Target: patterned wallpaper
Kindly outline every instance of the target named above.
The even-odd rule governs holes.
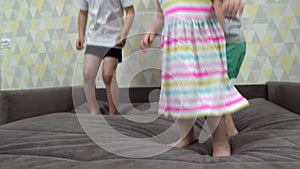
[[[2,9],[0,11],[0,38],[9,38],[11,41],[11,48],[5,49],[1,49],[0,62],[0,89],[4,90],[13,89],[19,89],[53,87],[76,85],[82,85],[82,52],[76,51],[74,43],[77,37],[77,19],[78,9],[75,4],[75,1],[67,0],[0,0],[0,5]],[[244,13],[241,18],[243,22],[243,27],[248,45],[247,52],[240,74],[235,83],[263,83],[270,80],[291,81],[300,81],[300,0],[245,0],[246,5]],[[154,48],[145,53],[139,50],[139,40],[142,34],[151,23],[155,15],[148,12],[154,12],[156,8],[152,0],[136,0],[136,11],[137,15],[126,46],[124,50],[124,62],[118,66],[118,79],[120,86],[160,86],[160,61],[159,40],[156,41]],[[101,71],[97,79],[97,87],[104,87],[101,78]]]
[[[245,12],[242,17],[243,27],[248,44],[246,57],[240,73],[237,79],[237,82],[242,83],[262,83],[270,80],[287,81],[300,81],[300,4],[300,0],[244,0],[246,3]]]

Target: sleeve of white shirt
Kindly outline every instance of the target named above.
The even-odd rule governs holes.
[[[126,8],[134,5],[135,4],[135,0],[120,0],[122,4],[123,8]]]
[[[82,10],[88,10],[88,2],[85,0],[77,0],[77,4],[78,8],[80,8]]]

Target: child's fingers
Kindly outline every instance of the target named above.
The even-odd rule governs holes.
[[[149,44],[150,42],[152,45],[153,40],[154,42],[155,36],[154,34],[150,34],[149,40]]]
[[[83,47],[83,42],[79,40],[76,42],[76,46],[77,50],[81,50]]]
[[[120,41],[116,44],[116,46],[123,47],[125,46],[126,42],[126,40],[124,39]]]
[[[144,49],[148,46],[148,41],[149,37],[147,33],[146,36],[145,34],[141,40],[141,48]]]
[[[141,47],[142,49],[149,48],[150,47],[152,43],[155,38],[155,35],[152,33],[146,33],[142,39],[141,42]]]
[[[76,49],[79,50],[79,44],[77,40],[76,43]]]
[[[228,5],[229,7],[228,1],[223,1],[223,2],[222,6],[225,13],[228,13]]]
[[[122,42],[122,38],[121,35],[118,35],[116,38],[116,43],[117,45],[121,43]]]
[[[223,5],[222,6],[224,11],[227,15],[227,17],[234,18],[236,17],[239,12],[239,15],[242,15],[244,7],[244,5],[242,1],[236,0],[225,0],[227,1],[223,1]]]
[[[150,34],[148,34],[147,43],[149,45],[151,45],[154,39],[154,37],[152,33]]]
[[[244,8],[244,4],[241,4],[239,10],[239,15],[241,16],[243,14]]]

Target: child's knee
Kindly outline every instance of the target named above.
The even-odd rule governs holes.
[[[107,72],[103,72],[102,75],[103,82],[107,85],[108,84],[110,84],[113,78],[113,73]]]
[[[96,77],[96,75],[90,72],[85,72],[87,71],[83,72],[84,83],[85,82],[94,82]]]

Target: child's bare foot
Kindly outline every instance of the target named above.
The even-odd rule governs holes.
[[[212,156],[230,156],[231,154],[231,150],[229,142],[226,139],[226,142],[222,143],[213,143],[213,151]]]
[[[195,140],[193,137],[191,138],[187,138],[181,139],[177,141],[170,144],[168,144],[168,146],[180,148],[183,148],[188,146],[194,142]]]

